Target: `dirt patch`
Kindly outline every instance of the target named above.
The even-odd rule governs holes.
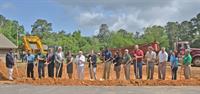
[[[166,80],[156,80],[158,78],[157,75],[157,66],[155,66],[155,71],[154,76],[155,80],[150,80],[146,80],[146,68],[144,64],[143,69],[143,80],[138,80],[134,79],[133,66],[131,66],[131,77],[132,79],[128,81],[126,80],[124,80],[124,71],[122,66],[121,71],[121,73],[120,80],[115,80],[115,73],[113,70],[113,65],[111,68],[111,73],[110,80],[104,81],[97,80],[95,81],[90,81],[89,79],[89,75],[88,66],[86,63],[85,68],[85,80],[82,81],[78,80],[77,81],[76,70],[76,66],[74,66],[74,70],[73,79],[69,80],[67,76],[65,70],[66,72],[66,67],[63,67],[63,75],[61,79],[49,78],[48,79],[47,74],[46,72],[45,75],[46,77],[42,79],[38,79],[37,67],[34,68],[34,72],[35,74],[36,80],[34,80],[26,78],[25,71],[25,65],[27,65],[23,63],[19,63],[15,66],[14,71],[14,79],[15,79],[14,83],[19,84],[24,84],[43,85],[64,85],[71,86],[69,85],[78,86],[76,85],[81,86],[162,86],[160,85],[169,86],[193,86],[200,86],[200,68],[198,67],[192,67],[192,72],[191,77],[193,77],[189,80],[184,80],[183,73],[182,71],[181,74],[182,74],[180,77],[180,69],[179,67],[178,74],[178,79],[175,81],[171,80],[171,72],[169,66],[167,67]],[[7,80],[7,70],[5,64],[6,63],[0,62],[0,75],[2,80]],[[99,80],[102,76],[103,70],[103,64],[98,64],[97,67],[97,77]],[[47,68],[45,68],[45,70],[47,73]]]

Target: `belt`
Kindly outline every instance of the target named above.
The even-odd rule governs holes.
[[[153,62],[147,62],[150,63],[155,63]]]
[[[35,61],[28,61],[28,63],[33,63]]]

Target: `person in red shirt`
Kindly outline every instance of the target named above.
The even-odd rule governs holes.
[[[144,55],[144,52],[141,50],[140,50],[138,45],[135,45],[135,50],[132,51],[131,54],[133,58],[134,64],[134,68],[135,78],[138,79],[142,79],[142,63]]]

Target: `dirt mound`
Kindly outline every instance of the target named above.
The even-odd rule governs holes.
[[[128,80],[130,81],[122,80],[112,80],[102,81],[96,80],[98,81],[82,80],[84,81],[77,80],[61,79],[54,79],[44,78],[46,79],[37,80],[27,79],[23,79],[17,80],[17,83],[24,83],[36,85],[61,85],[72,86],[70,85],[75,86],[199,86],[200,84],[200,79],[198,80],[199,79],[191,80],[179,80],[175,81],[171,80]]]
[[[4,63],[3,63],[1,59],[0,60],[0,79],[3,80],[7,80],[6,74],[7,76],[7,71],[5,70],[7,70]]]
[[[178,76],[178,80],[175,81],[171,80],[171,72],[169,66],[167,67],[166,80],[150,80],[146,80],[146,68],[144,65],[143,70],[143,80],[136,80],[134,79],[133,66],[131,66],[131,77],[132,79],[128,81],[126,80],[124,80],[124,73],[123,68],[122,66],[120,80],[115,80],[115,73],[113,70],[113,65],[111,68],[111,73],[110,80],[102,81],[98,80],[94,81],[90,81],[89,78],[89,73],[88,66],[86,63],[85,68],[85,80],[81,81],[79,80],[75,80],[77,79],[76,74],[76,66],[74,66],[74,70],[73,79],[69,80],[66,74],[66,67],[63,67],[63,75],[61,79],[49,78],[47,76],[47,72],[45,74],[46,77],[42,79],[38,79],[37,67],[34,68],[34,72],[35,74],[36,80],[33,80],[29,78],[26,78],[25,72],[26,64],[22,63],[17,63],[14,69],[14,76],[15,80],[14,83],[19,84],[24,84],[43,85],[64,85],[71,86],[71,85],[75,86],[79,85],[80,86],[158,86],[162,85],[171,86],[190,86],[188,85],[196,86],[200,86],[200,68],[196,67],[192,67],[192,76],[191,74],[192,79],[190,80],[184,80],[184,76],[180,76],[180,68],[179,67]],[[0,75],[2,78],[2,80],[7,80],[7,70],[5,64],[6,63],[0,62]],[[102,76],[103,70],[103,64],[98,64],[97,67],[97,77],[99,80]],[[157,66],[155,66],[155,68],[154,79],[157,79]],[[47,71],[47,67],[46,69],[45,67],[45,71]],[[182,75],[183,73],[183,72],[181,73]]]

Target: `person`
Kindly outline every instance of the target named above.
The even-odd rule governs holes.
[[[166,52],[164,47],[162,47],[160,52],[158,54],[159,63],[158,66],[158,78],[164,80],[165,80],[166,72],[166,64],[168,59],[168,55],[167,52]]]
[[[105,59],[104,58],[104,53],[105,51],[103,50],[106,50],[101,47],[100,50],[99,56],[101,61],[102,59],[103,63]]]
[[[27,62],[27,70],[26,68],[27,72],[27,77],[30,78],[30,77],[34,80],[35,79],[34,76],[34,67],[35,55],[32,54],[30,49],[29,51],[28,49],[28,53],[27,53],[25,61]]]
[[[72,79],[73,69],[73,57],[71,51],[68,51],[66,55],[66,60],[67,62],[66,61],[67,65],[66,68],[67,66],[67,72],[69,79]]]
[[[171,49],[168,53],[168,62],[170,62],[170,59],[173,52]]]
[[[147,72],[147,79],[153,80],[154,72],[154,64],[156,61],[156,54],[153,50],[153,48],[154,47],[150,46],[149,45],[148,50],[145,55],[146,60],[147,64],[146,62]]]
[[[79,80],[83,80],[84,78],[84,66],[85,60],[85,56],[84,56],[82,51],[79,51],[79,53],[76,57],[77,70],[78,78]]]
[[[187,49],[184,56],[183,60],[184,74],[185,79],[190,79],[191,70],[190,70],[192,59],[191,55],[190,54],[190,50]]]
[[[56,69],[56,76],[57,78],[61,78],[62,76],[63,65],[64,59],[64,53],[62,51],[62,47],[58,47],[58,49],[55,55],[55,59]]]
[[[124,60],[124,71],[126,80],[130,80],[130,68],[132,59],[129,53],[129,50],[127,49],[125,49]]]
[[[144,54],[142,50],[140,50],[138,45],[135,45],[135,49],[136,50],[132,51],[132,57],[135,57],[133,58],[135,62],[134,64],[134,68],[135,78],[138,79],[142,79],[142,66]]]
[[[114,70],[116,74],[116,79],[119,80],[120,76],[121,66],[122,58],[123,60],[121,52],[119,50],[115,52],[113,63],[114,63]]]
[[[13,49],[10,49],[8,53],[6,55],[6,66],[8,70],[8,79],[12,81],[13,79],[12,74],[13,76],[13,69],[15,62],[14,56],[13,53]]]
[[[178,62],[178,59],[176,55],[175,56],[175,52],[171,52],[170,59],[170,63],[172,74],[172,80],[176,80],[177,78]]]
[[[44,68],[45,66],[44,65],[46,61],[45,62],[46,58],[44,57],[46,57],[42,52],[41,50],[40,50],[37,56],[38,62],[38,76],[41,80],[42,76],[44,79],[44,73],[45,75],[44,71],[45,73]]]
[[[96,76],[96,71],[97,63],[96,65],[97,61],[97,57],[93,50],[92,50],[89,56],[88,57],[89,66],[90,80],[96,80],[97,79]]]
[[[48,72],[48,77],[54,78],[54,69],[55,57],[54,50],[55,49],[51,48],[50,47],[49,52],[47,56]]]
[[[106,47],[103,53],[104,65],[103,78],[99,80],[102,80],[100,81],[105,80],[109,80],[110,74],[110,69],[111,65],[112,55],[111,51]]]
[[[27,62],[26,59],[26,55],[27,55],[26,51],[23,51],[21,54],[21,59],[23,64],[25,60],[26,63]],[[28,52],[28,51],[27,50],[27,52]]]

